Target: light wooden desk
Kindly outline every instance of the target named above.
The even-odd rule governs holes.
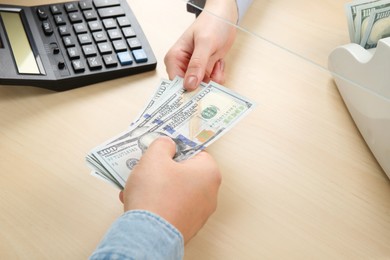
[[[256,0],[241,25],[251,32],[239,32],[234,46],[227,58],[227,76],[226,86],[257,101],[258,105],[254,111],[208,150],[217,159],[223,174],[218,209],[198,235],[186,246],[184,259],[390,259],[390,182],[373,157],[354,124],[328,72],[324,70],[329,52],[338,45],[348,43],[348,30],[343,8],[345,0],[289,1],[283,0],[267,1]],[[193,16],[185,12],[184,1],[128,0],[150,41],[159,62],[155,71],[64,92],[56,93],[37,88],[0,86],[0,259],[87,259],[113,221],[122,213],[122,206],[118,199],[118,190],[90,175],[84,157],[90,149],[125,129],[151,95],[160,78],[166,77],[163,58],[167,50],[193,20]],[[49,3],[42,0],[14,0],[13,4],[27,5]],[[279,47],[257,37],[264,37]]]

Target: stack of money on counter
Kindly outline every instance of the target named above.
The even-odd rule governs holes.
[[[355,0],[345,5],[345,9],[348,20],[349,32],[351,42],[356,43],[367,49],[375,48],[380,39],[390,36],[390,0]]]
[[[235,124],[254,108],[255,103],[214,82],[203,83],[194,91],[188,92],[183,89],[183,78],[177,77],[173,80],[161,80],[154,94],[136,119],[132,122],[127,130],[91,150],[86,157],[87,163],[93,170],[93,174],[103,178],[123,190],[126,181],[132,170],[148,147],[155,139],[161,136],[168,136],[176,142],[176,153],[173,160],[180,161],[188,159],[207,147],[223,135]]]

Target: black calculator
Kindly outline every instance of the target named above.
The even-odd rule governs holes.
[[[28,7],[24,6],[0,5],[0,84],[13,85],[26,85],[35,86],[57,91],[62,91],[116,78],[156,69],[157,62],[150,45],[141,27],[126,0],[83,0]]]

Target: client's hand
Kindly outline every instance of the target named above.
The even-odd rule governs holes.
[[[124,211],[139,209],[150,211],[162,217],[176,227],[183,235],[185,242],[188,242],[199,230],[205,223],[210,215],[215,211],[217,203],[217,195],[221,180],[221,176],[216,164],[212,157],[207,152],[202,152],[191,159],[181,162],[176,162],[172,159],[175,153],[176,149],[175,143],[168,137],[160,137],[152,143],[135,167],[127,181],[124,191],[120,193],[120,199],[124,204]]]

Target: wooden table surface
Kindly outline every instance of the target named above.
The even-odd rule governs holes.
[[[327,56],[336,46],[349,43],[348,28],[343,6],[347,1],[332,0],[310,1],[255,0],[243,21],[234,46],[226,58],[227,87],[256,101],[258,106],[228,133],[208,148],[219,164],[223,177],[217,210],[200,232],[185,248],[185,259],[390,259],[390,181],[373,156],[350,116],[327,68]],[[150,97],[160,79],[167,77],[163,60],[165,53],[194,19],[193,15],[185,13],[185,1],[128,0],[147,36],[158,60],[157,70],[104,82],[64,92],[55,92],[28,86],[0,86],[0,259],[85,259],[91,254],[110,225],[123,212],[117,189],[91,175],[84,159],[89,150],[125,129]],[[13,5],[48,4],[42,0],[14,0]]]

